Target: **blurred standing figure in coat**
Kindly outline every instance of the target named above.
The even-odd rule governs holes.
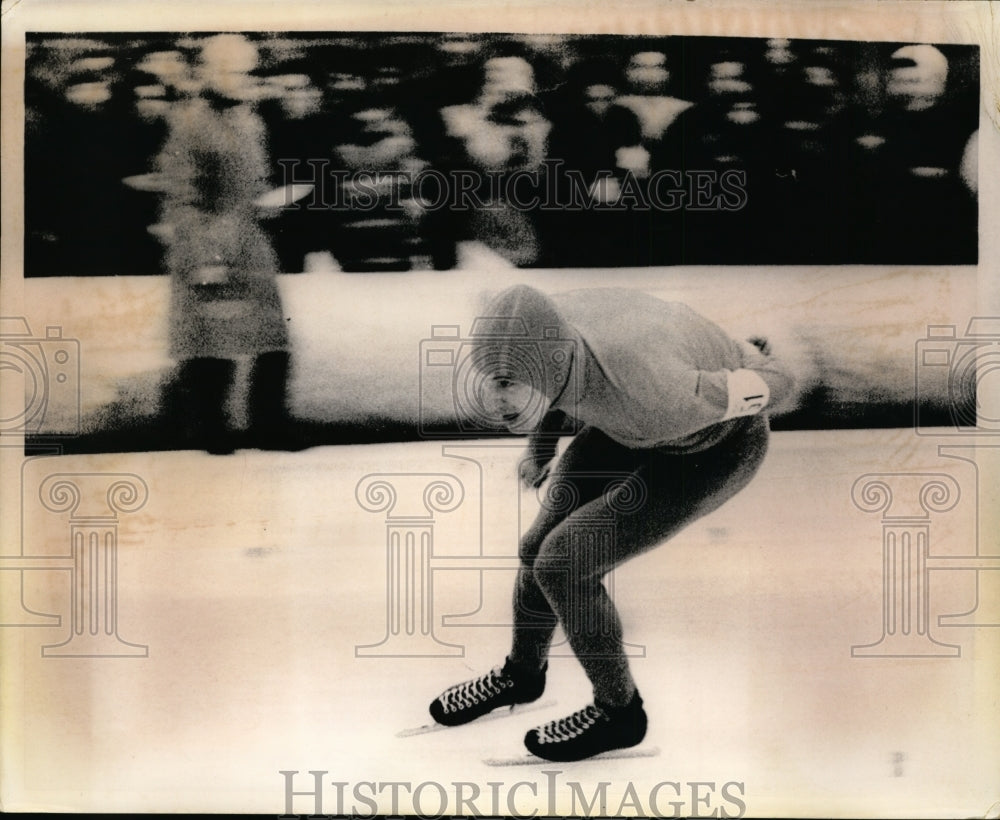
[[[248,406],[250,444],[269,449],[280,445],[286,422],[285,403],[289,363],[288,336],[275,275],[279,265],[273,248],[259,224],[255,201],[267,188],[268,165],[263,124],[252,105],[256,90],[250,73],[258,61],[257,47],[241,34],[223,34],[209,37],[201,44],[195,71],[200,93],[173,106],[169,134],[157,164],[165,186],[161,220],[167,228],[166,268],[171,277],[170,353],[179,361],[178,387],[179,415],[190,443],[214,453],[230,453],[235,447],[235,435],[227,414],[227,402],[235,380],[237,360],[251,360]]]

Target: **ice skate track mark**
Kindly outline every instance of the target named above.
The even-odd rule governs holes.
[[[580,763],[598,760],[655,757],[661,753],[659,747],[651,746],[639,746],[631,748],[611,750],[579,761],[571,761]],[[506,767],[523,765],[542,764],[551,765],[554,761],[549,761],[530,753],[526,752],[520,755],[503,758],[488,758],[483,761],[486,765],[494,767]]]
[[[462,726],[478,725],[490,721],[510,717],[527,712],[535,711],[548,708],[556,705],[556,701],[552,699],[524,704],[518,704],[513,707],[498,709]],[[447,726],[435,723],[431,723],[416,727],[405,729],[395,735],[401,738],[425,734],[444,730],[461,728],[461,726]]]

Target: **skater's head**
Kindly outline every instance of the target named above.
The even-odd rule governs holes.
[[[518,285],[505,290],[492,299],[473,329],[472,362],[477,374],[475,381],[476,403],[488,418],[507,427],[512,432],[522,434],[536,429],[554,402],[561,397],[566,387],[575,346],[574,335],[548,296],[528,286]]]

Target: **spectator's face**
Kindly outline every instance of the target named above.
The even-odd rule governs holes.
[[[134,90],[136,101],[136,111],[143,120],[149,122],[155,121],[165,116],[169,109],[170,104],[165,97],[166,89],[162,84],[145,84],[136,86]]]
[[[735,125],[751,125],[761,119],[755,103],[751,101],[742,101],[734,104],[726,114],[726,118]]]
[[[171,104],[167,100],[160,98],[141,98],[137,100],[136,107],[137,112],[143,121],[151,123],[165,118],[169,113]]]
[[[199,75],[204,87],[224,97],[237,101],[256,99],[259,95],[256,81],[249,73],[257,66],[258,56],[256,47],[242,35],[218,35],[208,40],[202,48],[201,61]]]
[[[743,63],[738,61],[724,61],[712,65],[710,71],[709,90],[712,95],[746,95],[752,91],[752,85],[744,79],[745,68]]]
[[[330,75],[329,86],[330,90],[334,92],[343,92],[348,93],[362,91],[366,90],[366,83],[363,77],[359,75],[341,72],[335,72]]]
[[[941,52],[932,46],[915,45],[901,48],[892,55],[894,66],[889,73],[887,91],[890,97],[913,109],[917,109],[929,107],[939,100],[945,90],[948,68],[947,60]]]
[[[626,71],[626,79],[636,89],[643,92],[661,91],[669,81],[670,75],[666,67],[666,55],[659,52],[640,52],[633,56]]]
[[[408,133],[405,124],[391,108],[370,108],[356,113],[354,117],[360,127],[363,140],[367,144],[371,144],[387,137],[404,136]]]
[[[288,116],[294,119],[301,119],[319,111],[322,103],[322,92],[312,82],[309,76],[304,74],[289,74],[271,78],[275,89],[275,95],[280,101],[283,109]]]
[[[772,39],[767,41],[767,48],[765,52],[765,60],[773,66],[785,66],[795,62],[795,56],[791,49],[791,42],[786,39]]]
[[[328,105],[335,107],[352,99],[360,97],[367,87],[366,80],[359,75],[341,72],[330,72],[326,89]]]
[[[376,90],[392,89],[393,87],[398,86],[401,80],[399,69],[393,66],[381,66],[371,79],[372,85]]]
[[[163,84],[177,86],[181,84],[185,78],[187,67],[182,55],[176,51],[161,51],[148,53],[137,67],[138,68],[154,76]]]
[[[237,71],[203,71],[201,76],[203,87],[216,93],[223,97],[236,101],[247,101],[259,99],[261,95],[256,82],[250,75]]]
[[[496,126],[500,141],[505,147],[503,162],[510,169],[526,168],[539,161],[544,151],[544,137],[540,135],[538,127],[544,124],[543,116],[532,107],[528,106],[497,116],[491,116],[491,121]]]
[[[534,75],[530,64],[522,58],[514,57],[503,57],[488,60],[485,67],[485,79],[484,90],[487,96],[491,96],[498,99],[509,96],[534,93]]]
[[[111,99],[111,90],[107,81],[100,80],[87,82],[75,83],[67,87],[65,91],[65,96],[68,102],[85,109],[97,109]]]
[[[302,118],[319,112],[322,105],[322,91],[312,86],[308,86],[291,90],[286,93],[283,104],[286,111],[292,118]]]
[[[819,88],[833,88],[838,84],[832,71],[828,67],[818,66],[807,66],[804,70],[805,80],[808,85]]]
[[[462,62],[472,59],[480,50],[480,41],[463,34],[446,34],[436,47],[441,52],[446,55],[446,59],[456,62]]]
[[[588,87],[585,92],[586,104],[591,111],[599,116],[603,116],[610,108],[616,96],[616,91],[612,86],[604,84],[596,84]]]

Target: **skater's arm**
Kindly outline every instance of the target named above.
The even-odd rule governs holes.
[[[568,426],[569,418],[563,410],[549,410],[544,416],[538,427],[529,437],[529,451],[548,462],[554,457],[558,444],[559,438],[569,432]]]
[[[550,410],[543,418],[537,429],[529,435],[527,451],[520,469],[520,477],[523,484],[529,487],[539,487],[548,475],[547,467],[555,457],[560,436],[566,433],[568,418],[562,410]]]
[[[772,355],[767,341],[763,339],[754,339],[742,345],[742,367],[734,370],[698,371],[696,394],[709,405],[719,421],[755,414],[778,406],[791,394],[793,383],[791,374],[781,361]]]
[[[772,354],[771,347],[767,339],[760,337],[753,337],[742,345],[743,359],[744,368],[751,370],[760,376],[768,386],[769,396],[768,406],[773,408],[780,405],[791,395],[794,385],[794,379],[790,371],[783,362]]]

